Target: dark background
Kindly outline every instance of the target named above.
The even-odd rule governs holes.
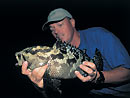
[[[63,8],[67,9],[73,16],[76,21],[76,25],[77,29],[84,29],[97,26],[103,27],[114,33],[117,37],[118,36],[121,41],[124,45],[130,54],[130,44],[129,46],[130,40],[129,34],[130,30],[130,1],[128,0],[5,0],[1,0],[0,3],[0,44],[1,42],[0,51],[0,62],[1,60],[0,69],[0,98],[9,97],[42,97],[39,93],[33,86],[30,81],[27,77],[21,74],[21,70],[20,68],[15,66],[16,60],[14,54],[22,49],[26,47],[37,45],[52,45],[55,41],[50,32],[46,31],[47,32],[43,32],[41,28],[44,22],[46,22],[47,16],[50,11],[56,8],[62,7]]]

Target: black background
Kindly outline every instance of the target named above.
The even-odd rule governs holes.
[[[103,27],[114,33],[117,37],[118,36],[121,41],[124,45],[130,54],[130,44],[129,46],[130,40],[129,34],[130,30],[130,4],[129,0],[5,0],[1,0],[0,3],[0,44],[0,54],[0,89],[0,98],[7,97],[42,97],[39,93],[33,86],[30,81],[27,77],[21,74],[21,69],[15,66],[16,60],[14,54],[18,51],[26,47],[37,45],[51,45],[53,44],[55,40],[49,31],[43,32],[41,28],[44,22],[46,22],[47,16],[50,11],[56,8],[57,8],[61,7],[67,9],[73,16],[73,17],[76,21],[76,25],[77,29],[84,29],[97,26]]]

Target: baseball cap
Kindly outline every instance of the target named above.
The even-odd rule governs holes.
[[[72,15],[66,10],[62,8],[59,8],[55,9],[49,13],[47,20],[48,21],[44,23],[42,27],[42,30],[45,30],[45,26],[49,23],[52,22],[56,22],[61,20],[65,18],[65,17],[72,18]]]

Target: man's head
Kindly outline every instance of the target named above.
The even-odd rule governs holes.
[[[69,43],[72,41],[75,30],[75,21],[72,17],[72,15],[66,10],[61,8],[57,8],[59,9],[56,9],[50,12],[49,16],[48,14],[48,19],[46,23],[43,25],[43,30],[45,26],[45,25],[49,25],[50,29],[51,30],[53,35],[55,38],[57,37],[61,39],[61,40],[66,42]]]
[[[58,8],[56,9],[55,9],[49,13],[47,20],[47,21],[43,26],[43,30],[44,28],[44,26],[49,23],[52,22],[54,22],[59,21],[65,18],[65,17],[72,18],[72,15],[66,10],[62,8]]]

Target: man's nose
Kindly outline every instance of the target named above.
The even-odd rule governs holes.
[[[56,34],[60,31],[59,30],[56,26],[55,28],[55,32]]]
[[[59,33],[59,29],[55,28],[54,33],[55,34],[57,35]]]

